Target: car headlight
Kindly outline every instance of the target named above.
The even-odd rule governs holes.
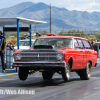
[[[64,54],[62,53],[58,53],[56,56],[57,60],[64,60]]]
[[[17,54],[14,56],[15,60],[21,60],[22,55],[21,54]]]

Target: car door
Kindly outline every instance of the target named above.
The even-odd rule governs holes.
[[[76,55],[75,54],[74,63],[75,69],[81,69],[82,68],[83,60],[83,49],[84,47],[81,40],[75,39],[74,40],[74,47]]]
[[[85,50],[84,61],[83,66],[86,67],[86,63],[87,64],[89,60],[94,59],[93,56],[94,50],[93,52],[91,45],[90,47],[89,41],[83,40],[84,46],[85,46]]]
[[[79,47],[78,51],[79,49],[78,53],[79,51],[79,56],[78,61],[80,64],[79,68],[83,68],[83,66],[84,58],[83,60],[84,55],[83,57],[84,53],[84,46],[81,40],[79,38],[78,40]]]

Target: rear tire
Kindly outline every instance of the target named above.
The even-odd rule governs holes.
[[[84,69],[80,71],[79,70],[79,75],[82,81],[83,80],[89,80],[91,76],[91,66],[90,62],[88,62],[85,69]]]
[[[71,76],[71,72],[70,65],[69,62],[66,66],[66,68],[63,68],[62,71],[62,77],[64,81],[69,81]]]
[[[20,66],[19,70],[19,74],[18,72],[19,78],[21,80],[26,80],[28,76],[28,69],[24,68],[21,68]]]
[[[53,73],[54,72],[47,71],[43,71],[42,74],[42,76],[44,80],[48,80],[52,79]]]

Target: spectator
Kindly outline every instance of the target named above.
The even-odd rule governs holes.
[[[42,35],[40,33],[36,33],[36,37],[38,38]],[[36,45],[39,45],[39,41],[37,39]]]
[[[6,49],[6,41],[5,37],[2,36],[2,32],[0,30],[0,53],[2,66],[2,72],[5,72],[5,66],[4,57],[4,53]]]
[[[93,45],[94,43],[92,38],[91,44]]]

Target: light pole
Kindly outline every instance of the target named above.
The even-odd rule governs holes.
[[[50,34],[51,32],[51,3],[50,5]]]

